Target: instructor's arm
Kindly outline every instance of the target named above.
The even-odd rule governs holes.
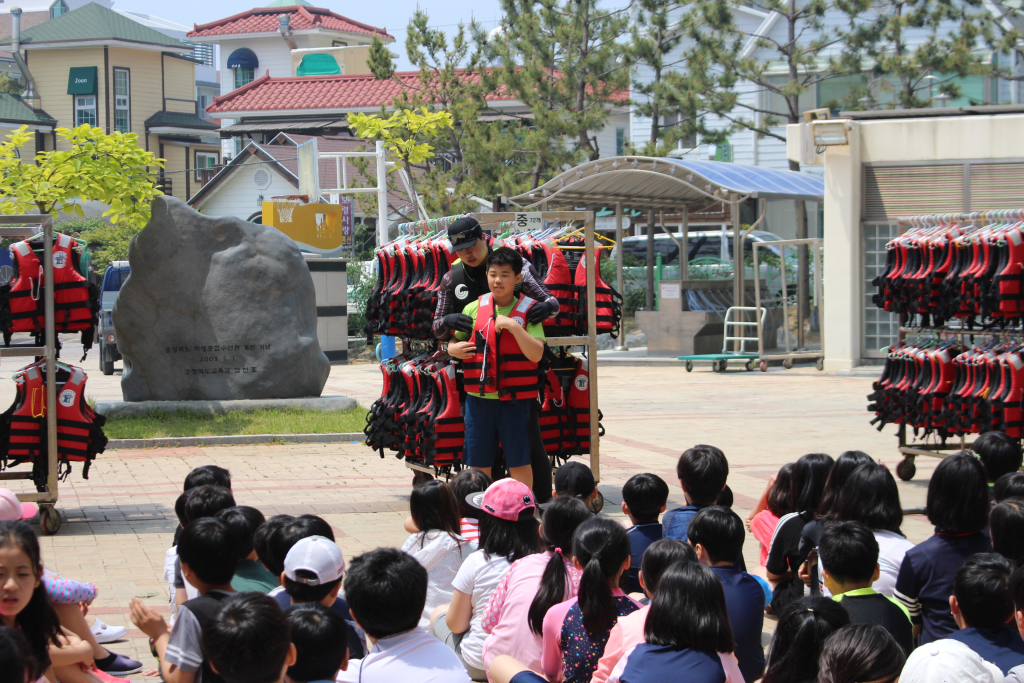
[[[507,316],[500,315],[495,318],[496,329],[509,331],[515,337],[522,352],[531,362],[539,362],[543,356],[545,344],[544,340],[536,338],[529,333],[523,326]]]

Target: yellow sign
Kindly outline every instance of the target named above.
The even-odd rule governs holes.
[[[287,203],[263,201],[263,224],[275,227],[294,240],[303,251],[330,256],[340,256],[344,245],[348,243],[343,232],[344,205],[319,203],[302,204],[301,202]]]

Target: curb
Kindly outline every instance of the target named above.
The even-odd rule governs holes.
[[[354,433],[294,434],[267,434],[183,437],[172,437],[145,439],[111,439],[107,445],[107,450],[130,449],[167,448],[190,446],[214,446],[274,443],[317,443],[364,442],[366,436],[361,432]]]

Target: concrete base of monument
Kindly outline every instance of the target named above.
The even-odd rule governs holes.
[[[154,413],[172,413],[181,410],[197,414],[222,414],[232,412],[252,412],[262,410],[283,410],[292,409],[334,411],[347,410],[356,407],[356,399],[344,396],[322,396],[306,398],[204,401],[142,401],[138,402],[100,401],[95,404],[95,411],[108,417],[143,416]]]

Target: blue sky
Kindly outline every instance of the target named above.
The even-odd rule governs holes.
[[[399,54],[398,67],[402,71],[412,68],[405,55],[404,42],[408,20],[418,7],[427,12],[434,26],[443,27],[446,32],[453,32],[460,21],[467,23],[474,17],[488,28],[496,27],[501,17],[499,0],[475,0],[471,2],[456,0],[385,0],[379,4],[345,3],[327,1],[309,0],[314,5],[327,8],[337,13],[368,24],[385,27],[396,39],[391,51]],[[251,0],[220,0],[213,2],[206,0],[177,0],[169,4],[147,0],[115,0],[114,8],[159,16],[188,26],[204,23],[235,14],[265,3]]]

